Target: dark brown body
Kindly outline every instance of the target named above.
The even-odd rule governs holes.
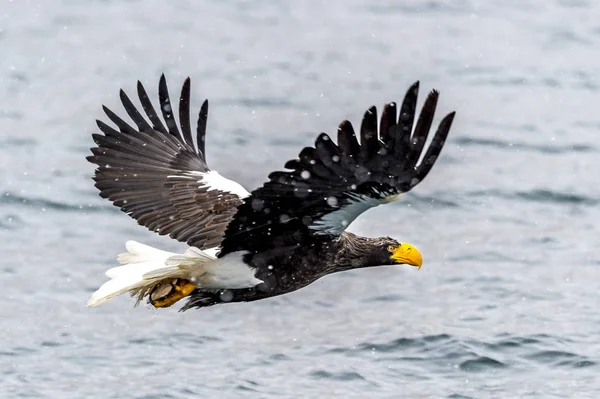
[[[357,236],[351,233],[344,232],[339,239],[328,241],[315,241],[309,245],[279,248],[253,255],[249,254],[244,257],[244,261],[256,269],[256,277],[264,282],[252,288],[211,291],[197,289],[190,297],[188,302],[181,310],[186,310],[193,307],[202,307],[214,305],[219,303],[240,302],[248,302],[293,292],[310,284],[328,274],[357,268],[397,264],[390,258],[390,254],[387,249],[389,245],[398,245],[397,241],[387,237],[381,238],[369,238]]]

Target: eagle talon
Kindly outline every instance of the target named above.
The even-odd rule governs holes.
[[[162,308],[171,306],[181,299],[191,294],[195,290],[196,286],[186,279],[174,279],[174,280],[166,282],[156,287],[149,295],[149,303],[156,308]]]

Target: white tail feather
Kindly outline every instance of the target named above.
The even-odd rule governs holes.
[[[120,254],[117,259],[123,266],[111,268],[105,274],[111,279],[103,284],[97,291],[93,293],[86,306],[97,306],[117,296],[128,292],[132,295],[138,295],[138,302],[150,293],[152,289],[162,281],[171,278],[183,278],[190,279],[194,276],[203,274],[204,265],[215,260],[216,258],[192,246],[182,255],[157,249],[134,241],[127,241],[126,246],[128,252]]]
[[[125,247],[126,245],[127,252],[118,255],[117,259],[120,264],[129,264],[140,263],[146,261],[155,261],[158,259],[165,257],[167,258],[177,254],[165,251],[131,240],[126,242]],[[119,268],[114,268],[107,271],[107,276],[110,270]]]

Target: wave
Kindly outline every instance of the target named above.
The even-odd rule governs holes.
[[[517,191],[513,192],[498,190],[479,190],[466,193],[466,196],[471,197],[494,197],[512,200],[516,199],[540,203],[547,203],[567,205],[580,205],[593,206],[600,203],[599,199],[581,194],[577,194],[568,192],[563,192],[546,189],[535,189],[527,191]]]
[[[402,337],[381,343],[365,342],[351,348],[343,347],[329,349],[327,353],[356,357],[378,355],[378,362],[395,363],[404,363],[445,374],[454,373],[456,369],[470,373],[477,373],[502,369],[531,367],[531,363],[560,368],[578,368],[594,366],[598,364],[587,356],[563,349],[570,344],[568,339],[546,334],[539,334],[522,336],[506,334],[500,334],[490,341],[470,339],[448,334],[437,334],[411,338]]]
[[[461,206],[459,202],[453,199],[449,198],[450,193],[446,192],[437,194],[429,195],[425,195],[417,194],[412,192],[404,198],[402,202],[402,206],[417,206],[415,207],[425,206],[431,208],[457,208]],[[458,197],[455,194],[454,198]]]
[[[234,106],[238,106],[244,108],[254,109],[261,108],[265,108],[269,109],[276,108],[305,109],[309,109],[306,105],[290,101],[290,98],[280,97],[247,97],[245,98],[227,99],[223,99],[218,102],[219,105]]]
[[[117,208],[112,206],[101,206],[88,204],[86,205],[78,205],[55,201],[49,199],[32,197],[30,196],[24,196],[10,192],[0,193],[0,207],[2,204],[15,205],[20,205],[32,208],[36,208],[44,210],[53,210],[69,212],[69,211],[76,212],[84,211],[88,213],[113,211],[118,212]]]
[[[592,146],[580,144],[560,145],[556,144],[552,145],[539,145],[528,143],[486,138],[482,138],[466,137],[462,136],[455,139],[454,143],[460,146],[480,146],[491,147],[503,150],[530,151],[539,153],[552,154],[592,152],[596,152],[598,150]]]
[[[463,192],[457,191],[452,192],[448,191],[425,195],[418,194],[412,192],[405,197],[401,203],[404,206],[413,207],[418,210],[431,209],[448,209],[459,208],[472,205],[474,200],[483,200],[488,201],[495,198],[513,201],[549,204],[564,205],[595,206],[600,204],[600,198],[578,193],[560,191],[542,188],[540,189],[533,189],[526,191],[513,191],[493,189],[487,190],[476,190]]]

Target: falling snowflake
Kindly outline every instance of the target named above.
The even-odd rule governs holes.
[[[252,204],[252,206],[253,210],[258,212],[259,211],[263,210],[264,205],[264,201],[260,199],[253,199]]]

